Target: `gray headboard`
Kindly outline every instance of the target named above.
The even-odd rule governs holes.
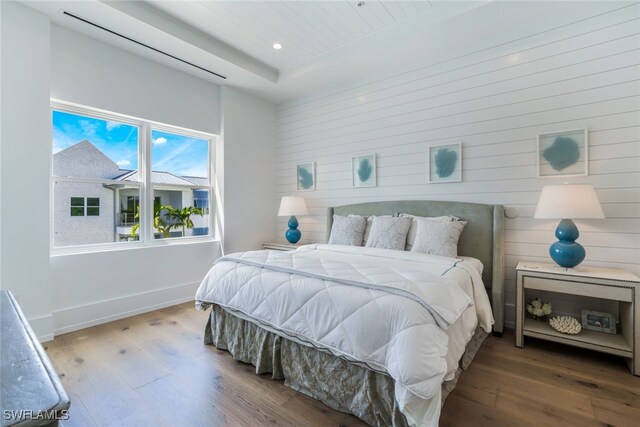
[[[327,240],[330,233],[334,215],[346,215],[353,214],[366,216],[377,215],[390,215],[398,212],[421,216],[432,217],[446,215],[453,215],[468,222],[459,239],[458,254],[462,256],[470,256],[478,259],[484,264],[483,279],[486,288],[490,292],[495,321],[494,332],[502,333],[504,325],[504,209],[502,205],[490,205],[460,202],[410,200],[361,203],[328,208],[327,217]]]

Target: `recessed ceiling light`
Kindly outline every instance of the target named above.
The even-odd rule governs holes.
[[[279,50],[283,47],[282,46],[280,43],[274,43],[273,46],[274,49]]]

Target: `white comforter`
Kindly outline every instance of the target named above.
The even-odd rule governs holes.
[[[204,279],[196,294],[197,305],[203,306],[213,302],[231,311],[236,315],[258,323],[265,328],[301,343],[319,347],[375,370],[387,373],[396,381],[396,400],[411,425],[436,425],[439,413],[441,383],[456,367],[464,345],[459,344],[453,359],[448,353],[448,329],[457,322],[464,323],[459,329],[457,341],[463,344],[469,339],[478,324],[489,333],[493,321],[488,299],[478,267],[473,261],[396,251],[337,245],[308,245],[291,252],[257,251],[233,254],[219,259]]]

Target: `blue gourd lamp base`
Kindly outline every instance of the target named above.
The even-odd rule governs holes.
[[[571,219],[562,219],[556,228],[555,235],[559,240],[551,245],[549,249],[549,254],[554,262],[564,268],[572,268],[580,264],[584,259],[586,255],[584,247],[575,241],[579,236],[579,232],[577,227]]]
[[[288,223],[288,229],[285,233],[285,236],[288,242],[292,244],[296,244],[300,240],[301,236],[301,232],[297,228],[299,224],[295,216],[290,216]]]

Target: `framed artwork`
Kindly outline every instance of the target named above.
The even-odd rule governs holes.
[[[315,172],[315,162],[308,162],[310,163],[298,164],[296,168],[297,172],[297,191],[315,191],[316,187]]]
[[[612,334],[616,334],[616,319],[614,315],[609,313],[599,312],[584,309],[581,311],[582,321],[582,326],[584,329]]]
[[[355,188],[376,187],[376,155],[374,154],[355,157],[352,157],[352,186]]]
[[[462,146],[460,142],[452,144],[429,147],[428,178],[429,183],[437,183],[462,182]]]
[[[537,151],[537,155],[538,177],[552,177],[583,176],[588,175],[588,129],[579,129],[575,130],[538,134]]]

